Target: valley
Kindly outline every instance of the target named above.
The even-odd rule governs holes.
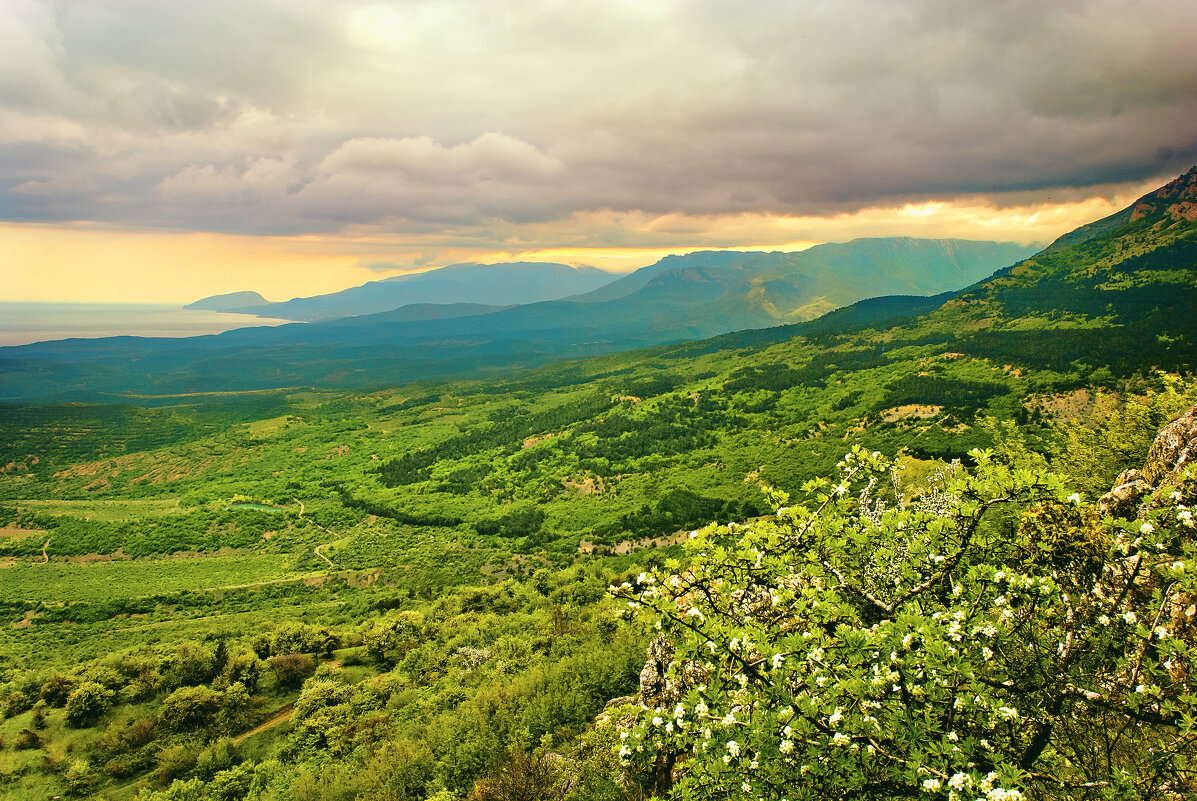
[[[217,357],[210,339],[172,351],[157,341],[79,345],[88,356],[65,355],[64,345],[3,350],[6,398],[0,407],[0,795],[29,799],[60,793],[105,799],[507,798],[498,789],[517,774],[536,798],[644,799],[675,781],[654,760],[664,753],[664,723],[676,704],[680,721],[701,703],[726,706],[705,724],[756,748],[770,770],[788,771],[774,731],[781,702],[762,703],[752,728],[736,716],[749,706],[712,676],[647,705],[646,651],[663,623],[682,649],[696,630],[709,641],[711,666],[738,676],[763,698],[778,691],[759,664],[775,657],[737,649],[748,637],[781,660],[814,649],[776,631],[758,606],[730,621],[719,616],[756,586],[754,570],[776,570],[787,616],[816,608],[820,594],[802,582],[836,575],[831,562],[786,562],[808,551],[787,547],[809,514],[872,595],[877,568],[850,561],[886,556],[899,585],[948,581],[926,605],[950,608],[951,586],[978,593],[975,608],[991,608],[994,566],[985,561],[996,552],[1044,583],[1043,604],[1087,568],[1086,545],[1052,541],[1101,519],[1095,504],[1125,470],[1142,466],[1159,429],[1197,403],[1194,383],[1197,228],[1177,208],[1195,190],[1196,171],[1136,203],[1134,217],[990,269],[950,293],[942,286],[830,305],[842,307],[808,320],[746,330],[725,321],[650,337],[653,346],[580,356],[576,342],[526,358],[507,351],[452,379],[410,373],[305,340],[302,350],[337,363],[302,379],[275,367],[279,354],[302,352],[272,330],[260,356]],[[898,519],[918,531],[948,531],[949,522],[970,519],[962,504],[929,516],[924,508],[964,474],[983,551],[960,545],[960,573],[935,573],[937,543],[894,546]],[[860,637],[893,620],[931,633],[940,621],[840,609],[815,628],[828,648],[844,650],[836,625],[859,626]],[[64,392],[131,381],[120,403],[34,403],[53,373]],[[1138,742],[1173,737],[1172,765],[1189,782],[1192,723],[1143,725]],[[734,265],[666,269],[636,291],[651,294],[659,277],[740,287]],[[706,581],[714,605],[701,608],[690,594],[669,607],[649,584]],[[1179,500],[1150,519],[1159,531],[1181,532],[1192,484],[1177,484]],[[1041,758],[1079,782],[1099,771],[1062,746]],[[811,750],[828,749],[842,697],[811,718]],[[1031,730],[992,725],[992,746],[1013,761]],[[470,321],[518,315],[521,309],[455,319],[443,337],[481,336]],[[1044,557],[1011,545],[1041,515]],[[1075,492],[1080,517],[1057,530],[1050,506]],[[1184,566],[1194,542],[1178,534],[1159,548]],[[586,304],[609,317],[615,301],[596,298],[555,313],[583,320]],[[1185,714],[1187,678],[1170,682],[1159,695]],[[616,756],[630,732],[634,742],[663,743],[646,756]],[[915,793],[926,778],[906,776],[899,760],[886,779]],[[1003,774],[1003,782],[1051,789],[1041,773]],[[698,745],[678,743],[703,770],[722,770]],[[678,303],[686,316],[718,308],[708,295]],[[370,325],[378,342],[405,343],[401,328]],[[831,490],[842,469],[858,469],[884,483],[842,478],[843,491]],[[983,645],[1014,661],[1015,638]],[[1177,638],[1167,641],[1181,660],[1195,645]],[[133,373],[107,372],[117,361],[140,363]]]

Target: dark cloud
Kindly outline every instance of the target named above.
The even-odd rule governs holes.
[[[494,0],[163,3],[159,0],[10,0],[0,11],[0,213],[13,220],[100,220],[116,223],[244,232],[328,231],[363,225],[410,231],[558,219],[593,210],[710,214],[746,212],[828,214],[887,204],[969,195],[1000,204],[1023,202],[1029,193],[1115,186],[1178,173],[1197,160],[1197,4],[1174,2],[1023,2],[739,2],[647,3],[619,0],[540,4]]]

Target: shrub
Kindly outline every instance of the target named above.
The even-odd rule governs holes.
[[[38,734],[33,730],[29,728],[22,728],[13,741],[13,749],[18,751],[40,748],[42,744]]]
[[[181,732],[209,726],[215,724],[215,717],[221,706],[221,694],[205,686],[180,688],[169,695],[163,702],[158,714],[158,720],[167,731]]]
[[[156,784],[160,787],[166,787],[174,780],[184,777],[192,771],[196,765],[197,755],[195,745],[180,743],[162,748],[158,753],[155,774]]]
[[[87,760],[74,760],[62,775],[63,780],[70,794],[74,796],[84,796],[90,794],[97,781],[97,777]]]
[[[298,688],[309,677],[315,672],[316,666],[315,660],[307,654],[290,653],[271,657],[268,662],[279,684],[289,688]]]
[[[559,755],[546,753],[541,751],[531,755],[518,741],[510,746],[504,763],[485,777],[477,781],[468,797],[469,801],[544,801],[564,799],[572,788],[564,769],[564,762]]]
[[[0,699],[0,711],[2,711],[5,719],[10,718],[27,710],[32,706],[33,700],[28,694],[19,690],[11,690]]]
[[[78,679],[72,676],[56,675],[41,686],[40,691],[40,697],[51,707],[60,708],[65,706],[68,697],[78,684]]]
[[[93,681],[83,681],[68,695],[65,707],[65,718],[68,725],[74,728],[83,728],[94,724],[112,704],[115,698],[115,692]]]
[[[214,655],[203,645],[193,642],[184,642],[179,644],[170,659],[169,665],[174,686],[184,686],[204,684],[212,680],[218,668]]]

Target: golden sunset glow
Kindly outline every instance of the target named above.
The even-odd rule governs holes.
[[[1047,243],[1063,233],[1118,210],[1151,187],[1137,185],[1124,192],[1063,203],[1038,203],[1001,209],[968,201],[933,201],[824,217],[751,214],[694,216],[604,212],[576,214],[563,221],[401,236],[363,230],[348,234],[261,236],[193,232],[131,231],[85,225],[0,224],[0,294],[5,300],[185,303],[206,295],[254,289],[272,301],[330,292],[380,278],[460,262],[551,261],[626,273],[668,255],[706,249],[772,250],[797,251],[822,242],[873,236],[908,236]],[[602,245],[603,241],[624,241],[624,246]]]

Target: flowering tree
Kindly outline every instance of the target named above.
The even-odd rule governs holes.
[[[686,564],[674,562],[612,590],[633,615],[659,631],[660,683],[641,693],[641,714],[624,736],[620,756],[657,776],[679,798],[885,799],[907,797],[1008,801],[1023,798],[1197,798],[1194,676],[1197,640],[1192,511],[1197,485],[1187,474],[1155,491],[1135,520],[1114,520],[1069,492],[1047,472],[1012,470],[975,451],[975,470],[954,465],[935,475],[921,494],[908,498],[884,480],[894,467],[883,456],[857,449],[841,462],[839,479],[806,484],[807,500],[793,505],[779,492],[777,517],[745,525],[712,526],[691,535]]]

